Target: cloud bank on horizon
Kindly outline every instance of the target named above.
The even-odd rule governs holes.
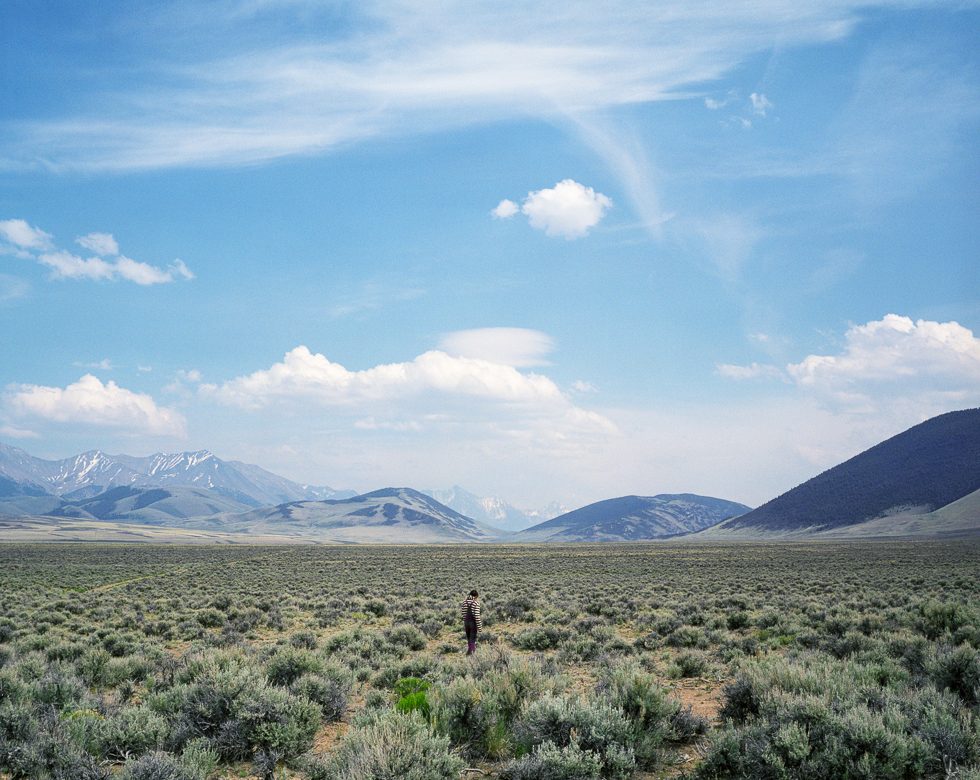
[[[0,77],[0,334],[0,438],[31,439],[42,456],[98,447],[135,450],[206,447],[304,481],[365,489],[391,484],[456,485],[531,506],[558,499],[569,506],[625,493],[698,492],[756,504],[929,415],[980,404],[976,242],[980,60],[973,38],[980,7],[943,2],[686,3],[539,4],[228,2],[213,5],[171,0],[148,9],[117,2],[62,11],[27,3],[4,11],[11,66]]]

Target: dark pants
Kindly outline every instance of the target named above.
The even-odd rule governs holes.
[[[475,647],[478,633],[478,628],[475,620],[464,620],[464,626],[468,647],[467,654],[471,654],[475,651]]]

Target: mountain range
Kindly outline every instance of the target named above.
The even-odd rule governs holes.
[[[116,524],[116,537],[161,538],[139,529],[170,529],[195,539],[358,542],[518,542],[627,541],[688,537],[706,539],[980,535],[980,408],[944,414],[919,424],[820,474],[753,510],[735,502],[687,493],[616,497],[571,511],[525,512],[497,498],[482,498],[460,488],[423,493],[410,488],[386,488],[363,494],[294,482],[253,465],[219,459],[207,450],[136,457],[92,451],[58,461],[38,459],[17,448],[0,444],[0,517],[0,538],[104,538],[107,523]]]
[[[32,497],[53,496],[69,501],[88,499],[115,487],[188,487],[208,490],[246,506],[258,507],[292,501],[350,497],[354,492],[297,483],[250,464],[219,459],[208,450],[171,454],[159,453],[149,456],[109,455],[97,449],[60,460],[46,460],[32,456],[21,449],[0,443],[0,477],[7,481],[0,484],[0,513],[4,510],[2,499],[20,494],[8,482],[17,483],[21,495],[29,492]]]

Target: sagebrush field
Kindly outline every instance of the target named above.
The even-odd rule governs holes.
[[[235,777],[337,779],[498,777],[525,780],[557,778],[980,778],[980,541],[867,543],[377,547],[213,547],[89,545],[0,545],[0,777],[9,778],[200,780]],[[467,659],[458,609],[466,590],[480,589],[486,625],[475,656]]]

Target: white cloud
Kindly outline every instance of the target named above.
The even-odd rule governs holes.
[[[57,423],[66,423],[123,429],[131,433],[172,436],[184,436],[185,422],[183,416],[175,410],[157,405],[151,396],[122,388],[112,381],[104,384],[95,376],[87,373],[76,382],[63,388],[24,384],[9,386],[5,406],[8,411],[16,416],[30,417]]]
[[[553,187],[530,192],[520,207],[521,212],[527,216],[531,226],[544,231],[548,235],[573,239],[582,237],[603,218],[606,211],[613,206],[610,198],[571,179],[566,179],[559,182]],[[494,211],[495,216],[510,216],[516,212],[516,204],[508,200],[503,200]]]
[[[59,279],[84,279],[101,280],[110,279],[115,275],[114,264],[97,257],[85,259],[66,251],[60,250],[55,252],[47,252],[38,256],[38,261],[52,270],[52,277]]]
[[[217,386],[205,385],[204,390],[219,400],[246,407],[260,407],[280,398],[303,397],[327,404],[346,404],[374,400],[387,400],[428,392],[478,397],[505,402],[545,402],[562,400],[563,396],[555,384],[544,376],[521,373],[513,367],[478,359],[451,356],[442,351],[429,351],[408,362],[379,365],[365,370],[352,371],[318,353],[313,353],[305,346],[298,346],[285,355],[283,362]]]
[[[76,238],[76,243],[100,256],[114,256],[119,254],[119,248],[115,239],[112,234],[106,233],[93,232],[84,236]]]
[[[749,365],[719,364],[715,367],[719,375],[730,379],[743,380],[761,378],[782,378],[786,375],[778,367],[771,365],[754,362]]]
[[[200,385],[201,396],[229,405],[280,416],[290,409],[303,411],[304,419],[316,420],[315,408],[331,408],[331,420],[350,419],[350,426],[364,428],[374,421],[374,430],[391,429],[386,421],[425,421],[424,427],[434,435],[469,438],[473,440],[531,438],[536,448],[548,442],[560,448],[579,447],[584,437],[616,435],[616,428],[605,416],[575,406],[550,378],[536,373],[525,373],[512,366],[483,359],[450,355],[438,349],[424,353],[408,362],[379,365],[363,370],[350,370],[301,345],[287,353],[280,364],[216,385]],[[403,425],[400,432],[414,430]]]
[[[168,271],[172,279],[180,278],[186,280],[192,280],[196,278],[195,274],[190,270],[182,259],[178,258],[173,261],[168,268]]]
[[[454,357],[472,358],[515,367],[526,367],[546,364],[545,357],[555,348],[551,337],[540,331],[522,328],[495,327],[465,330],[445,334],[440,341],[439,348]]]
[[[238,163],[313,152],[364,138],[526,116],[554,118],[598,112],[619,106],[674,98],[686,89],[713,81],[778,40],[783,47],[838,40],[848,34],[869,6],[855,1],[794,4],[773,0],[746,5],[718,1],[705,5],[673,0],[653,4],[619,0],[604,5],[600,14],[588,3],[490,4],[371,3],[351,5],[353,35],[315,42],[309,37],[265,43],[257,25],[292,21],[293,3],[268,4],[262,15],[238,13],[223,3],[206,12],[197,4],[181,12],[131,15],[124,22],[134,28],[149,24],[161,45],[181,43],[181,56],[168,65],[144,69],[154,77],[114,92],[111,103],[101,93],[90,94],[84,104],[101,106],[99,111],[25,124],[22,136],[4,152],[9,159],[59,166],[126,169],[180,165]],[[304,11],[308,29],[333,21],[331,9],[309,5]]]
[[[843,391],[870,383],[882,383],[908,386],[909,381],[915,380],[918,386],[943,387],[951,391],[972,389],[980,393],[980,340],[968,329],[953,321],[943,323],[889,314],[880,320],[853,326],[844,334],[844,351],[835,355],[809,355],[800,362],[787,366],[787,372],[800,386],[835,391]]]
[[[831,405],[851,412],[878,413],[888,405],[900,404],[922,418],[948,410],[980,404],[980,340],[970,330],[955,322],[938,322],[888,314],[881,319],[850,327],[844,334],[842,349],[836,354],[811,354],[782,370],[772,365],[753,363],[747,366],[724,364],[716,366],[720,375],[737,380],[757,378],[780,378]]]
[[[24,219],[11,219],[7,220],[0,220],[0,239],[22,250],[43,250],[52,246],[52,236],[36,227],[32,227]]]
[[[583,380],[575,380],[572,384],[573,391],[580,393],[593,393],[598,392],[598,387],[593,383]]]
[[[496,218],[501,219],[506,219],[512,217],[520,211],[518,204],[511,200],[507,199],[503,199],[495,208],[491,210],[491,214]]]
[[[20,219],[0,221],[0,240],[5,240],[10,245],[6,251],[21,257],[32,259],[49,268],[53,279],[126,280],[144,286],[173,282],[178,279],[193,280],[194,275],[182,260],[176,259],[168,268],[160,268],[119,254],[119,247],[113,236],[107,233],[91,233],[76,239],[76,243],[98,254],[96,256],[85,258],[55,247],[50,235]],[[0,253],[5,252],[4,247],[0,243]]]
[[[774,108],[774,104],[763,94],[754,92],[750,94],[749,99],[752,106],[753,113],[760,116],[766,116],[768,111]]]
[[[188,278],[182,271],[175,267],[163,269],[141,262],[137,261],[125,256],[120,256],[112,266],[114,274],[123,279],[145,286],[173,282],[178,275],[184,278]]]

